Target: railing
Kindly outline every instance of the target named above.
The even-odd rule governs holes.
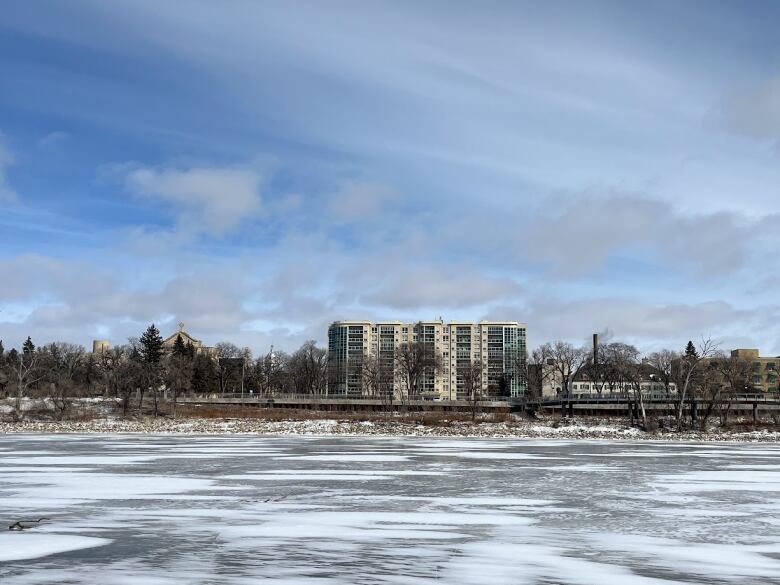
[[[396,396],[392,398],[379,396],[356,396],[317,394],[287,393],[280,394],[252,393],[207,393],[183,395],[178,400],[182,402],[217,402],[221,400],[240,401],[268,405],[276,403],[296,403],[315,404],[319,402],[333,404],[343,403],[388,404],[398,405],[411,404],[459,404],[466,405],[472,402],[468,400],[456,399],[451,400],[426,395],[410,398],[406,397],[402,399]],[[481,405],[508,406],[517,403],[517,399],[497,398],[485,396],[477,402]]]
[[[383,398],[379,396],[332,394],[292,393],[285,393],[247,392],[241,393],[232,392],[228,393],[215,393],[193,394],[187,396],[184,398],[197,399],[210,399],[214,400],[223,399],[243,399],[259,401],[289,401],[329,399],[330,400],[338,399],[349,400],[380,400]]]
[[[561,395],[554,397],[544,397],[540,400],[528,401],[537,404],[558,404],[562,402],[585,403],[618,403],[638,400],[634,393],[603,393],[601,394],[583,394]],[[756,402],[767,403],[780,403],[780,394],[749,394],[745,393],[721,397],[725,401],[748,403]],[[675,393],[644,393],[642,397],[644,402],[679,402],[679,395]],[[700,397],[688,395],[686,399],[686,403],[693,401],[707,401]]]
[[[367,402],[400,404],[406,402],[459,402],[468,403],[470,400],[458,399],[452,401],[435,396],[406,397],[402,399],[398,397],[361,395],[295,393],[267,393],[247,392],[241,393],[232,392],[228,393],[210,393],[185,395],[179,399],[185,402],[232,400],[239,400],[259,403],[290,402],[298,402],[315,403],[319,401],[336,402]],[[562,403],[599,404],[623,403],[636,401],[637,397],[632,393],[593,393],[591,394],[573,394],[569,396],[563,395],[533,399],[525,397],[510,398],[485,396],[480,399],[479,403],[503,403],[513,406],[520,406],[528,404],[540,406],[551,405],[558,405]],[[723,399],[735,403],[780,403],[780,394],[750,394],[746,393],[723,397]],[[675,403],[680,399],[676,393],[652,393],[643,395],[643,401],[647,403]],[[688,395],[685,403],[707,401],[699,397],[693,397]]]

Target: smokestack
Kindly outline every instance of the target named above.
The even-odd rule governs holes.
[[[597,333],[593,333],[593,363],[596,364],[598,363],[598,342],[599,334]]]

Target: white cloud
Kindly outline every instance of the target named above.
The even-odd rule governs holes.
[[[2,134],[0,132],[0,204],[5,203],[12,203],[18,200],[18,196],[8,181],[7,174],[7,170],[14,162],[14,158],[6,143]]]
[[[442,270],[431,267],[425,268],[411,268],[400,266],[391,267],[383,265],[384,278],[374,282],[371,292],[361,298],[362,302],[372,305],[386,308],[412,310],[429,307],[438,308],[464,308],[521,295],[522,288],[511,279],[489,277],[466,268]]]
[[[45,149],[53,146],[67,140],[70,136],[68,133],[60,131],[53,131],[41,137],[37,142],[37,146],[41,149]]]
[[[382,212],[384,206],[397,197],[397,193],[389,187],[381,184],[358,180],[351,180],[343,183],[341,187],[329,201],[329,210],[335,220],[339,222],[353,222],[374,219]]]
[[[235,167],[193,167],[184,169],[140,167],[130,171],[126,178],[128,186],[139,194],[161,200],[173,206],[180,228],[186,232],[205,232],[215,235],[224,235],[235,229],[241,222],[258,214],[261,208],[261,176],[255,169]]]
[[[734,129],[745,134],[760,138],[780,139],[780,75],[764,81],[755,87],[733,96],[726,106],[725,111],[727,120]]]
[[[544,212],[523,235],[523,249],[528,260],[546,263],[555,271],[565,274],[581,275],[601,268],[612,254],[622,254],[631,259],[646,257],[663,264],[667,273],[684,272],[700,277],[735,273],[745,265],[755,238],[760,237],[773,222],[774,217],[750,218],[730,211],[682,213],[666,202],[639,195],[609,194],[603,197],[592,196],[551,201],[552,211]]]
[[[773,307],[740,308],[719,299],[695,303],[654,303],[619,297],[608,297],[566,300],[553,297],[533,298],[524,307],[510,306],[496,307],[487,314],[486,318],[503,319],[519,314],[524,315],[529,323],[529,339],[532,347],[553,339],[560,339],[588,343],[592,333],[607,331],[611,339],[635,343],[640,349],[648,350],[660,347],[681,348],[688,340],[709,337],[721,342],[724,349],[742,346],[747,343],[775,352],[778,346],[777,328],[765,326],[769,322],[776,322],[778,311]]]

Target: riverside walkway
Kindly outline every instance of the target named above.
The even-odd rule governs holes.
[[[180,397],[179,402],[183,404],[202,405],[231,405],[264,408],[329,411],[338,412],[426,411],[435,412],[468,412],[475,408],[473,401],[428,399],[418,400],[393,400],[367,396],[353,397],[305,394],[289,394],[273,395],[250,393],[227,393],[223,394],[199,394]],[[477,401],[476,408],[482,412],[518,412],[527,411],[560,412],[565,415],[598,415],[631,416],[631,410],[636,415],[640,406],[634,394],[616,393],[599,394],[580,394],[539,399],[512,398]],[[780,398],[773,394],[740,394],[720,398],[714,406],[716,409],[727,408],[730,414],[758,417],[759,413],[780,414]],[[675,396],[651,395],[643,397],[644,409],[652,415],[673,414],[680,404]],[[700,409],[709,407],[710,403],[698,397],[686,398],[684,406],[695,416]]]

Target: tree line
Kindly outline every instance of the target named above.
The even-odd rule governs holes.
[[[144,398],[151,399],[153,414],[158,415],[161,398],[170,401],[175,415],[178,398],[186,393],[209,393],[248,392],[274,395],[297,392],[323,395],[326,387],[326,351],[309,340],[292,354],[278,351],[254,358],[248,348],[240,348],[229,342],[218,343],[213,350],[205,351],[195,347],[179,334],[170,348],[165,348],[159,331],[153,323],[137,338],[130,338],[126,344],[91,353],[82,346],[58,341],[37,347],[29,336],[19,349],[6,350],[0,339],[0,396],[13,399],[14,416],[21,416],[23,400],[28,397],[47,398],[58,417],[62,417],[76,399],[94,396],[114,398],[120,402],[123,414],[143,407]]]
[[[675,423],[679,429],[697,424],[703,431],[713,416],[718,416],[722,424],[726,423],[736,395],[756,392],[756,367],[753,361],[736,355],[727,355],[710,339],[703,339],[697,347],[691,340],[682,351],[664,349],[644,355],[633,345],[618,342],[579,347],[564,341],[543,344],[529,355],[529,396],[541,399],[544,388],[555,390],[557,395],[564,399],[574,394],[572,386],[578,381],[587,382],[592,394],[626,394],[637,404],[643,427],[651,427],[645,407],[645,386],[650,383],[661,387],[664,394],[676,403],[674,414]],[[692,410],[685,410],[693,402]]]
[[[175,415],[178,398],[187,393],[252,393],[271,397],[286,394],[322,395],[326,393],[377,397],[389,403],[423,397],[434,376],[446,371],[445,361],[432,345],[413,341],[396,346],[390,358],[368,354],[356,362],[328,364],[328,352],[309,340],[291,354],[280,351],[254,357],[250,350],[224,341],[208,351],[197,348],[179,335],[171,347],[166,348],[159,331],[153,323],[137,338],[130,338],[126,344],[91,353],[79,345],[59,341],[37,347],[29,336],[19,349],[6,350],[0,340],[0,396],[11,398],[16,416],[21,414],[24,397],[45,397],[60,418],[78,398],[93,396],[116,398],[124,414],[143,407],[145,398],[156,415],[162,398],[171,403]],[[538,400],[551,386],[559,397],[571,397],[574,383],[586,381],[593,394],[628,393],[638,407],[642,425],[650,427],[646,410],[644,385],[649,381],[663,388],[666,394],[676,400],[675,419],[679,429],[694,423],[684,406],[693,399],[700,405],[699,425],[704,428],[711,417],[717,416],[725,423],[735,395],[754,392],[754,364],[739,356],[727,356],[708,338],[696,346],[691,341],[680,351],[664,349],[644,355],[633,345],[617,342],[580,347],[561,340],[543,344],[527,355],[518,356],[511,375],[522,378],[528,400]],[[474,415],[481,399],[508,396],[509,376],[493,377],[486,397],[482,391],[487,369],[484,361],[470,358],[456,361],[457,398],[470,401]]]

